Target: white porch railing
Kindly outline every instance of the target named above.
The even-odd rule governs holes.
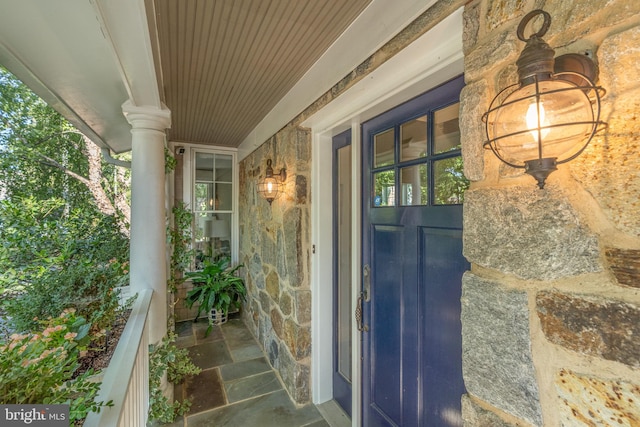
[[[90,413],[85,420],[84,427],[141,427],[146,426],[149,406],[149,346],[149,329],[147,318],[153,292],[150,288],[139,292],[126,325],[108,367],[104,372],[103,381],[96,400],[103,401],[113,400],[113,406],[104,408],[98,413]]]

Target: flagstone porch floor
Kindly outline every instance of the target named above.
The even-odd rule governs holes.
[[[312,404],[300,407],[293,404],[253,336],[240,318],[232,318],[222,326],[214,326],[209,335],[205,337],[207,323],[204,319],[197,322],[187,321],[176,324],[177,346],[188,349],[193,362],[203,370],[200,374],[175,387],[174,394],[176,399],[190,398],[192,404],[190,411],[168,427],[203,427],[207,426],[224,427],[340,427],[352,425],[349,418],[340,411],[333,401],[318,407]]]

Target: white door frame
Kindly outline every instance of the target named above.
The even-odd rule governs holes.
[[[332,262],[332,223],[331,213],[332,209],[332,137],[351,127],[352,136],[352,213],[352,241],[354,245],[352,253],[352,302],[354,311],[360,288],[361,243],[361,145],[360,124],[365,121],[430,89],[463,73],[462,30],[462,8],[460,8],[322,109],[303,122],[302,126],[310,128],[312,133],[311,219],[313,252],[311,263],[312,317],[312,399],[315,405],[333,399],[332,380],[333,267]],[[352,426],[361,426],[361,374],[360,363],[361,351],[357,325],[353,322],[353,372]]]

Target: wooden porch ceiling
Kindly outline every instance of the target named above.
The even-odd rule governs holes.
[[[161,99],[172,112],[172,124],[168,138],[173,141],[232,147],[238,147],[252,130],[350,25],[372,0],[145,0]]]
[[[118,153],[131,150],[131,127],[123,114],[122,105],[126,102],[153,112],[166,106],[171,110],[172,122],[167,139],[178,142],[234,147],[244,156],[251,152],[432,5],[436,0],[254,0],[69,0],[46,1],[4,1],[0,15],[0,64],[8,69],[100,146]]]

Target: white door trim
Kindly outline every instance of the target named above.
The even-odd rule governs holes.
[[[353,310],[359,294],[361,256],[360,252],[361,228],[361,145],[360,124],[365,121],[430,89],[463,73],[462,31],[463,27],[462,12],[460,8],[322,109],[301,124],[312,131],[311,223],[312,231],[311,241],[315,250],[311,261],[312,319],[312,400],[316,405],[332,399],[332,321],[333,281],[331,220],[332,204],[331,166],[332,162],[332,137],[351,127],[352,131],[353,190],[352,207],[352,241],[354,245],[352,256]],[[361,426],[361,382],[359,333],[353,321],[353,409],[352,426]]]

